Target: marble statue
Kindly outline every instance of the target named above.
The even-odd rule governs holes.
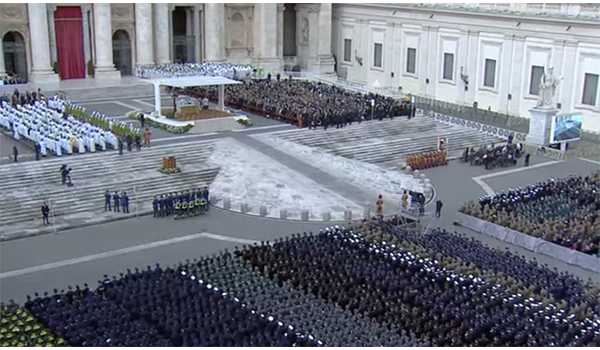
[[[555,107],[555,98],[556,90],[560,82],[561,78],[555,77],[553,73],[553,67],[549,67],[545,73],[542,76],[540,84],[540,97],[537,106],[540,107]]]

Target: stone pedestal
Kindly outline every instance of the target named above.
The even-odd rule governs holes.
[[[544,146],[549,144],[552,119],[559,111],[558,109],[550,107],[535,107],[529,110],[530,114],[530,122],[529,133],[526,140],[526,143],[537,146]]]

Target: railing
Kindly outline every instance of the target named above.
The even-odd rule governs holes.
[[[433,112],[481,123],[501,128],[505,128],[511,130],[523,133],[528,133],[529,127],[529,120],[525,118],[513,116],[497,112],[480,109],[475,107],[462,105],[438,100],[432,98],[414,95],[416,107],[426,112]]]

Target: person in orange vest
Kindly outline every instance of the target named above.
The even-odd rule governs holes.
[[[144,146],[150,146],[150,140],[152,133],[147,126],[144,130],[143,134],[144,142]]]

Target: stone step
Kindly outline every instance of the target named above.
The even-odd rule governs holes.
[[[125,172],[129,173],[147,170],[157,170],[161,165],[161,158],[141,154],[137,157],[106,159],[98,159],[84,163],[68,163],[73,169],[71,177],[77,179],[93,178],[97,181],[97,175],[101,173],[103,177],[110,177]],[[50,182],[59,184],[60,180],[59,167],[51,167],[42,165],[37,167],[30,167],[29,164],[20,171],[8,171],[3,168],[0,174],[5,180],[3,189],[8,190],[15,188],[22,188],[23,182],[23,176],[34,183],[41,183]],[[212,148],[198,149],[183,150],[181,154],[176,154],[180,167],[185,167],[186,164],[196,164],[205,162],[210,156]]]
[[[2,203],[0,219],[0,225],[4,225],[31,220],[40,216],[40,206],[44,199],[52,198],[54,203],[54,215],[60,216],[65,214],[82,213],[102,209],[104,204],[104,192],[107,188],[107,184],[79,189],[76,194],[64,192],[56,197],[50,197],[46,194],[35,193],[32,197],[21,202],[9,201]],[[130,194],[130,200],[133,204],[133,188],[136,187],[137,201],[151,201],[155,195],[199,187],[212,183],[219,170],[215,168],[208,168],[201,171],[192,172],[187,174],[171,175],[174,179],[170,181],[160,178],[149,179],[140,183],[134,179],[125,183],[114,183],[119,187],[108,187],[113,190],[126,191]]]

